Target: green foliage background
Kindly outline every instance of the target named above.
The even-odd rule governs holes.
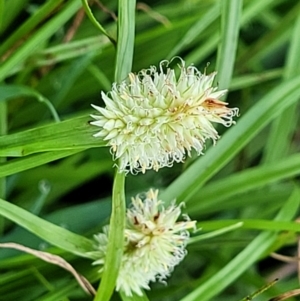
[[[112,250],[119,247],[122,224],[119,218],[126,208],[116,209],[118,203],[150,188],[160,188],[160,198],[168,203],[174,199],[186,203],[185,211],[192,219],[196,219],[201,230],[190,242],[186,259],[174,271],[167,285],[156,284],[142,297],[128,297],[114,293],[110,300],[153,300],[172,301],[241,300],[278,276],[281,280],[254,300],[265,300],[298,287],[296,262],[287,275],[280,272],[280,266],[285,265],[269,258],[273,251],[296,257],[298,224],[294,221],[299,213],[299,176],[300,171],[298,102],[300,94],[300,6],[297,1],[287,0],[157,0],[134,4],[133,0],[90,2],[92,13],[99,23],[97,28],[84,12],[83,3],[78,0],[66,1],[0,0],[0,199],[0,242],[15,242],[61,255],[97,287],[100,277],[86,252],[92,249],[92,235],[112,218],[114,234],[111,241]],[[110,91],[112,82],[124,79],[131,68],[135,72],[175,56],[181,56],[185,61],[208,73],[218,70],[217,83],[220,89],[229,88],[227,99],[230,107],[239,107],[240,113],[236,124],[229,129],[218,127],[222,137],[215,146],[208,144],[204,156],[186,159],[186,163],[143,175],[126,176],[125,197],[122,193],[124,179],[115,177],[111,155],[103,142],[91,136],[99,129],[90,125],[91,104],[102,105],[100,91]],[[109,300],[114,286],[118,261],[114,251],[109,254],[110,264],[95,298],[87,296],[67,272],[31,256],[7,249],[0,249],[0,300]],[[134,42],[134,56],[130,51]]]

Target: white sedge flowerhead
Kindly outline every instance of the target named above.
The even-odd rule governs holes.
[[[97,120],[90,123],[102,129],[93,136],[103,138],[111,148],[114,159],[119,159],[119,170],[125,172],[129,169],[133,173],[152,169],[156,171],[164,166],[172,166],[174,162],[183,162],[186,156],[190,156],[193,149],[199,155],[201,154],[206,140],[211,138],[214,142],[220,137],[211,122],[220,123],[227,127],[234,123],[233,117],[239,113],[237,108],[227,108],[227,104],[219,99],[227,90],[219,90],[212,86],[216,72],[207,75],[202,73],[194,66],[185,67],[185,63],[181,60],[179,77],[175,75],[175,70],[168,67],[169,61],[161,61],[159,71],[153,66],[136,74],[130,73],[128,82],[124,81],[119,85],[114,83],[110,92],[101,94],[106,108],[92,105],[101,115],[90,115]],[[164,73],[164,64],[167,68]]]
[[[173,203],[167,208],[164,207],[162,201],[158,200],[158,190],[151,190],[147,192],[143,198],[139,196],[132,198],[132,207],[127,210],[127,217],[125,231],[125,246],[116,286],[117,291],[122,291],[128,296],[132,296],[133,292],[142,296],[142,289],[149,289],[149,282],[153,282],[157,280],[164,281],[170,274],[175,266],[183,259],[186,254],[186,245],[189,238],[189,233],[187,229],[195,228],[196,222],[190,221],[186,215],[185,220],[177,222],[177,220],[181,214],[181,205],[177,206]],[[103,233],[95,235],[97,243],[97,249],[94,253],[97,258],[94,264],[104,265],[107,246],[108,226],[106,226]]]

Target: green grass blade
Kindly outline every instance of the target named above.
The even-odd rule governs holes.
[[[120,82],[126,79],[129,73],[132,69],[133,55],[135,34],[134,36],[135,28],[135,14],[136,0],[125,0],[123,1],[119,1],[118,31],[117,52],[116,56],[115,73],[115,81],[119,83]]]
[[[94,301],[108,301],[113,293],[121,262],[123,253],[124,238],[125,218],[126,206],[124,190],[125,180],[125,174],[117,171],[115,177],[113,191],[113,203],[112,212],[110,220],[109,238],[108,242],[107,251],[101,282]]]
[[[0,137],[0,156],[24,156],[40,152],[48,151],[71,150],[95,147],[100,147],[105,145],[101,139],[92,136],[98,131],[97,127],[90,125],[91,117],[86,115],[61,122],[47,125],[18,133]]]
[[[275,162],[287,154],[289,150],[289,147],[292,136],[297,124],[297,104],[293,104],[292,106],[283,111],[281,115],[273,122],[269,138],[266,145],[265,152],[263,160],[266,163],[271,162]],[[284,79],[287,80],[292,78],[300,74],[300,65],[299,61],[300,45],[299,33],[300,29],[300,16],[296,20],[294,27],[293,34],[291,39],[289,51],[287,56],[287,60],[284,71]]]
[[[243,225],[243,221],[238,221],[235,223],[231,224],[217,228],[217,230],[204,234],[203,234],[196,236],[191,237],[188,242],[189,245],[197,242],[215,237],[237,229],[242,227]],[[201,223],[201,231],[203,230],[202,221]]]
[[[227,220],[207,221],[200,221],[199,224],[201,231],[221,231],[232,228],[237,227],[241,229],[269,230],[272,231],[287,231],[291,232],[296,233],[300,232],[300,224],[296,222],[290,221],[263,220],[257,219],[231,219]],[[191,238],[192,243],[195,239],[195,241],[201,240],[201,237],[210,233],[211,232],[197,236]]]
[[[300,4],[295,2],[294,8],[290,10],[288,14],[285,14],[279,23],[272,27],[272,30],[268,31],[265,36],[264,34],[256,43],[253,43],[251,47],[247,47],[245,51],[242,52],[237,59],[237,69],[251,68],[254,66],[260,65],[261,61],[268,58],[268,56],[274,55],[274,50],[279,49],[285,45],[288,41],[292,31],[292,26],[299,14],[300,8]]]
[[[6,135],[7,133],[7,106],[5,102],[1,102],[0,100],[0,136],[2,135]],[[6,179],[5,177],[1,178],[0,176],[0,198],[6,198],[7,185],[6,184]],[[0,217],[0,236],[2,236],[4,229],[4,219]],[[5,158],[0,158],[0,166],[6,162],[6,158],[4,157]]]
[[[4,216],[34,234],[40,237],[51,244],[74,254],[84,257],[89,257],[85,252],[90,252],[93,248],[93,241],[53,224],[43,219],[38,217],[19,207],[15,205],[4,200],[0,199],[0,215]]]
[[[221,7],[221,40],[219,46],[217,58],[217,65],[216,69],[218,72],[216,80],[218,83],[220,89],[227,89],[230,84],[235,60],[236,52],[238,41],[239,28],[240,24],[240,19],[242,8],[243,0],[223,0]]]
[[[64,0],[52,0],[48,1],[39,9],[27,20],[10,35],[0,46],[0,56],[4,54],[7,51],[16,43],[22,39],[26,36],[37,26],[46,18],[56,9],[60,6],[63,1]],[[5,11],[0,8],[0,12],[4,12]]]
[[[231,175],[225,178],[212,182],[201,189],[201,199],[204,202],[199,202],[199,200],[194,199],[189,202],[189,212],[201,212],[206,209],[211,208],[219,204],[222,200],[239,193],[248,191],[252,189],[261,187],[268,184],[295,176],[300,174],[300,157],[299,153],[272,164],[251,168]]]
[[[109,40],[113,42],[114,45],[116,42],[113,38],[113,37],[108,34],[108,33],[104,28],[97,20],[94,16],[90,8],[87,0],[82,0],[82,4],[84,9],[92,24],[103,34],[109,38]]]
[[[53,117],[55,121],[59,122],[61,120],[60,119],[54,107],[51,102],[37,91],[31,88],[26,86],[16,85],[1,85],[0,83],[0,102],[22,96],[32,97],[35,98],[40,102],[45,104],[49,110]]]
[[[166,57],[169,60],[174,56],[184,49],[212,23],[216,20],[220,13],[220,3],[218,0],[215,5],[189,29],[179,42],[171,51]]]
[[[5,5],[3,6],[4,10],[3,18],[0,33],[4,32],[11,24],[16,16],[18,15],[24,6],[25,5],[30,1],[28,0],[16,0],[12,2],[10,2],[6,1]],[[9,2],[9,6],[8,4]]]
[[[0,81],[1,81],[11,74],[11,71],[25,60],[31,55],[32,55],[33,51],[37,49],[41,43],[45,41],[50,37],[69,19],[77,12],[81,5],[80,1],[69,1],[66,5],[62,10],[39,30],[10,56],[0,67]]]
[[[50,152],[36,154],[8,161],[0,164],[0,178],[8,176],[23,171],[42,165],[59,159],[64,158],[85,150],[86,149],[78,149],[74,150],[70,150],[58,151],[48,151]]]
[[[180,300],[183,301],[206,301],[210,300],[224,289],[259,259],[262,254],[272,246],[276,239],[277,234],[273,232],[264,232],[257,236],[252,242],[221,270],[208,280],[185,297]],[[275,220],[280,221],[288,221],[292,219],[298,210],[300,197],[300,193],[298,188],[295,188],[294,192],[277,215]]]
[[[192,50],[186,57],[186,63],[192,63],[196,64],[200,62],[213,52],[217,46],[220,39],[219,34],[216,32],[209,37],[201,46]],[[252,18],[256,16],[262,11],[275,4],[276,1],[272,0],[267,0],[263,1],[259,0],[253,0],[248,3],[245,8],[241,17],[241,25],[245,25]]]
[[[112,204],[112,213],[110,221],[110,225],[107,254],[101,281],[96,295],[94,301],[108,301],[112,295],[116,282],[123,254],[124,232],[126,213],[126,204],[124,188],[125,188],[125,174],[117,171],[115,177],[114,182]],[[120,82],[126,78],[132,67],[135,33],[135,13],[136,1],[130,0],[118,0],[118,30],[117,49],[115,73],[115,81]]]
[[[300,78],[299,76],[290,81],[283,83],[266,95],[243,116],[238,120],[237,124],[228,130],[220,140],[215,147],[210,148],[204,156],[200,158],[193,164],[164,191],[162,198],[167,202],[177,199],[180,201],[188,201],[190,197],[200,189],[202,185],[225,165],[235,155],[273,119],[283,110],[298,100],[300,89]]]
[[[230,86],[230,91],[244,89],[255,85],[260,84],[263,82],[266,82],[271,80],[280,78],[282,75],[282,69],[280,68],[270,70],[266,70],[260,73],[255,73],[239,76],[235,78],[233,78],[231,83]]]

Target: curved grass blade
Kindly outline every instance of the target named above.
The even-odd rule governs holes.
[[[115,46],[116,42],[115,39],[111,36],[108,33],[101,24],[97,21],[92,12],[90,8],[87,0],[82,0],[82,4],[85,11],[91,22],[96,28],[100,30],[101,34],[102,33],[109,38],[109,39]]]
[[[95,294],[95,291],[93,287],[87,279],[76,271],[68,262],[61,257],[57,255],[42,251],[32,249],[19,244],[13,243],[0,243],[0,248],[10,248],[18,250],[32,255],[44,261],[58,266],[64,269],[72,274],[77,281],[78,283],[87,294],[91,295]]]
[[[27,230],[53,245],[72,253],[82,257],[91,258],[87,253],[93,249],[93,241],[82,236],[74,233],[51,223],[41,218],[40,218],[21,208],[4,200],[0,199],[0,215],[1,215],[16,223]]]
[[[0,85],[0,102],[3,101],[22,96],[32,97],[37,99],[39,102],[43,103],[47,106],[53,117],[56,122],[57,122],[61,121],[54,107],[51,102],[37,91],[33,89],[26,86],[16,85]]]

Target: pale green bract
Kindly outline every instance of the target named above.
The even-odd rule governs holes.
[[[165,166],[172,166],[174,162],[183,162],[186,156],[190,156],[193,148],[199,156],[201,154],[206,140],[211,138],[214,142],[220,137],[211,122],[220,123],[227,127],[234,123],[233,118],[239,113],[237,108],[226,108],[227,103],[220,101],[219,98],[226,93],[226,90],[217,91],[217,88],[212,86],[216,72],[207,75],[201,74],[195,66],[186,67],[182,59],[179,65],[180,76],[176,76],[175,70],[168,67],[169,61],[161,61],[159,71],[153,66],[136,74],[129,73],[129,84],[125,81],[118,85],[114,83],[110,92],[106,94],[102,92],[105,108],[92,105],[101,115],[90,115],[97,120],[90,123],[102,129],[93,136],[103,138],[111,148],[114,159],[119,159],[119,166],[120,171],[135,173],[152,169],[156,171]],[[164,65],[166,65],[166,70],[164,73]]]
[[[138,196],[132,199],[132,206],[127,211],[127,215],[125,231],[125,243],[124,252],[118,277],[117,276],[116,291],[120,290],[128,296],[132,296],[133,292],[142,296],[142,289],[150,289],[149,282],[153,282],[157,280],[163,281],[169,276],[173,269],[185,256],[187,252],[185,248],[189,238],[189,233],[186,229],[195,229],[196,221],[190,221],[186,214],[183,221],[176,222],[181,214],[181,205],[177,206],[174,203],[165,209],[162,201],[158,200],[158,190],[151,189],[143,196]],[[104,265],[107,249],[109,225],[103,227],[103,232],[94,236],[97,242],[95,251],[91,253],[95,259],[94,265]]]

